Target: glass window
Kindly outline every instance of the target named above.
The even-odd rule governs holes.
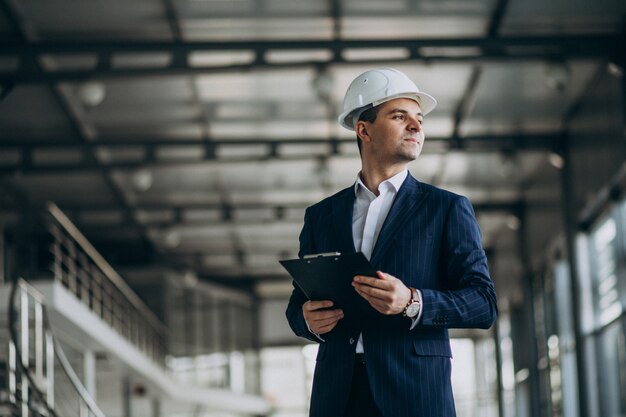
[[[620,417],[624,415],[623,394],[626,390],[624,383],[623,376],[626,365],[624,361],[624,331],[621,322],[616,322],[603,329],[596,342],[597,344],[598,359],[597,363],[598,369],[598,378],[600,413],[601,416],[614,417]]]
[[[590,259],[592,263],[592,271],[594,275],[594,293],[596,300],[597,325],[602,326],[607,325],[620,316],[622,310],[622,306],[619,298],[617,274],[616,241],[617,232],[615,219],[609,217],[599,225],[591,234],[591,239],[592,243],[591,248],[592,253]]]
[[[624,238],[626,231],[626,202],[622,202],[620,206],[611,211],[607,216],[599,220],[586,236],[579,239],[578,254],[582,293],[585,302],[590,295],[593,300],[591,311],[587,305],[580,305],[585,342],[587,379],[589,380],[587,397],[594,416],[620,417],[626,415],[626,400],[623,394],[626,390],[626,345],[625,340],[626,318],[623,312],[626,296],[620,295],[626,288],[626,254]]]
[[[573,311],[571,300],[571,285],[569,265],[566,261],[559,261],[554,268],[554,289],[556,305],[556,311],[555,315],[558,331],[558,338],[551,343],[549,342],[550,356],[558,354],[560,366],[560,375],[555,375],[553,381],[559,380],[562,409],[562,415],[570,417],[578,417],[578,404],[577,367],[574,347],[575,343],[573,316]]]

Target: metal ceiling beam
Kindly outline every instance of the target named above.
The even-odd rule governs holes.
[[[471,111],[471,107],[475,97],[477,89],[482,73],[482,67],[476,63],[473,67],[464,92],[455,110],[453,118],[453,130],[449,144],[449,149],[463,149],[467,142],[463,141],[460,133],[460,129],[463,122],[469,115]],[[437,169],[433,174],[430,180],[431,184],[438,185],[441,181],[445,174],[448,166],[448,158],[443,158]]]
[[[475,135],[462,137],[432,136],[427,136],[427,142],[453,142],[462,141],[464,148],[477,148],[482,151],[498,151],[504,147],[508,149],[550,149],[554,141],[558,141],[561,137],[561,133],[548,132],[542,133],[523,134]],[[199,139],[164,139],[145,137],[113,137],[100,136],[89,145],[101,148],[168,147],[179,148],[204,146],[205,142]],[[354,138],[312,138],[300,137],[295,138],[265,139],[261,138],[247,139],[211,139],[211,144],[218,146],[266,145],[297,145],[342,143],[354,144]],[[53,138],[44,140],[25,137],[0,137],[0,149],[18,149],[28,152],[64,148],[74,148],[88,145],[64,138]]]
[[[509,0],[498,0],[493,10],[487,32],[487,36],[490,38],[494,38],[498,36],[500,28],[508,7]]]
[[[174,204],[165,202],[145,203],[138,202],[135,206],[136,211],[153,211],[157,212],[174,211],[220,211],[224,208],[222,202],[215,202],[199,203],[201,202],[178,203]],[[239,210],[264,210],[269,209],[278,212],[287,209],[304,209],[313,204],[308,202],[273,203],[253,202],[255,203],[239,203],[232,205],[232,209]],[[119,205],[110,203],[64,204],[63,208],[64,212],[73,214],[75,218],[79,218],[77,213],[84,212],[107,212],[120,210]],[[509,212],[518,209],[520,201],[511,201],[509,202],[472,202],[474,209],[478,212]],[[0,209],[13,209],[13,207],[4,207],[0,206]]]
[[[590,51],[592,47],[601,46],[600,50],[604,51],[619,47],[618,42],[622,39],[622,34],[606,35],[591,35],[529,36],[511,36],[494,38],[474,37],[461,38],[385,39],[313,40],[257,40],[253,39],[240,41],[190,41],[171,43],[172,42],[135,41],[49,42],[42,42],[34,44],[10,41],[0,41],[1,55],[15,55],[22,56],[46,54],[84,54],[105,52],[112,53],[153,53],[157,52],[182,53],[242,50],[265,52],[269,50],[281,50],[342,49],[397,48],[401,47],[412,48],[432,47],[447,48],[471,47],[476,48],[496,47],[496,49],[537,47],[552,48],[573,52],[577,50]]]
[[[347,60],[345,51],[356,49],[366,49],[405,48],[409,54],[406,60],[382,60],[386,62],[394,61],[459,62],[491,60],[544,60],[567,59],[594,59],[619,57],[624,54],[622,47],[624,39],[622,34],[605,35],[539,36],[484,38],[399,39],[387,40],[374,39],[352,40],[310,40],[284,41],[251,40],[228,42],[140,42],[136,41],[116,42],[53,42],[29,43],[9,41],[0,42],[0,56],[17,58],[20,63],[16,71],[0,74],[0,82],[12,81],[18,83],[46,83],[64,81],[77,81],[96,77],[101,78],[193,74],[207,74],[249,70],[306,67],[335,64],[351,64],[376,63],[380,60]],[[79,55],[96,56],[98,62],[93,68],[51,71],[32,71],[24,64],[45,56]],[[251,55],[250,59],[233,65],[201,66],[191,66],[190,61],[191,54],[206,52],[225,52],[230,51],[248,51]],[[149,54],[162,53],[170,57],[169,63],[158,67],[116,67],[112,61],[116,54]],[[317,60],[302,62],[273,62],[266,57],[267,51],[326,50],[331,51],[330,60]]]
[[[174,41],[179,42],[183,39],[182,31],[175,4],[172,0],[161,0],[165,12],[167,21],[171,31]]]
[[[276,140],[260,139],[236,140],[212,140],[210,144],[200,140],[119,139],[78,144],[67,140],[30,142],[14,139],[0,140],[0,150],[9,155],[13,151],[16,164],[6,163],[0,166],[0,175],[58,173],[96,172],[114,169],[136,169],[142,167],[172,167],[205,163],[209,161],[223,163],[281,160],[309,160],[313,158],[341,156],[340,145],[354,145],[354,139],[338,138],[301,138]],[[426,139],[431,144],[424,149],[424,154],[446,153],[460,148],[463,152],[492,153],[504,151],[542,151],[551,152],[559,148],[563,134],[545,134],[483,136],[450,138],[444,137],[435,137]],[[252,145],[264,147],[266,151],[256,154],[219,158],[219,149],[243,147]],[[281,154],[281,146],[327,145],[327,150],[316,153],[306,152],[297,155]],[[113,157],[111,161],[100,157],[97,164],[92,163],[93,152],[122,150],[123,149],[135,151],[138,155],[131,157]],[[183,153],[171,159],[159,157],[159,153],[165,154],[168,148],[179,150],[186,148],[198,152]],[[50,162],[36,162],[44,158],[54,152],[54,160]],[[61,158],[66,152],[65,161]],[[345,156],[357,156],[349,154]]]

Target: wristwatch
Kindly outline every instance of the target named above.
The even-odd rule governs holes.
[[[421,306],[416,288],[410,287],[411,293],[411,298],[404,310],[403,315],[410,318],[416,318],[419,313],[421,309]]]

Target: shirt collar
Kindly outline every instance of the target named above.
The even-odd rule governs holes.
[[[406,169],[386,180],[382,182],[379,186],[385,183],[389,183],[393,187],[397,193],[408,175],[408,169]],[[360,175],[360,171],[357,176],[357,180],[355,183],[354,188],[355,196],[358,193],[359,187],[363,187],[364,189],[369,191],[362,181]]]

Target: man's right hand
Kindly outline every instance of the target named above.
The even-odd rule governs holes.
[[[322,301],[308,301],[302,306],[304,318],[312,333],[320,335],[330,332],[335,327],[339,320],[344,317],[343,311],[339,309],[326,310],[328,308],[333,306],[333,302],[329,300],[324,300]]]

